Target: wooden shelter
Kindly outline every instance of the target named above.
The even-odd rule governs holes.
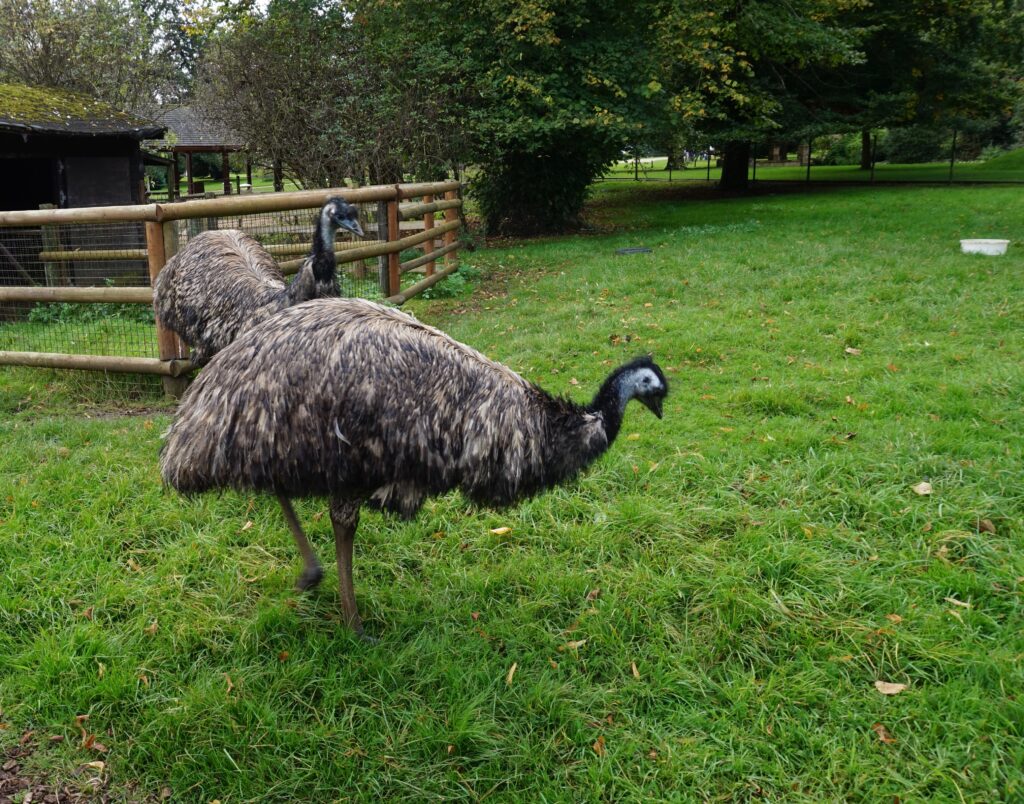
[[[162,126],[133,117],[89,96],[61,90],[0,83],[0,210],[38,209],[42,204],[62,208],[141,203],[143,199],[143,154],[139,143],[144,139],[163,136]]]
[[[177,196],[179,180],[177,155],[184,155],[188,195],[193,195],[203,191],[196,184],[193,168],[193,155],[197,153],[220,153],[221,159],[224,194],[231,194],[230,170],[228,161],[230,153],[244,150],[244,145],[238,137],[216,123],[205,118],[194,107],[180,106],[162,113],[157,121],[168,129],[164,139],[150,144],[154,149],[168,154],[170,158],[170,172],[168,184],[171,201]],[[252,185],[251,162],[246,160],[247,184]]]

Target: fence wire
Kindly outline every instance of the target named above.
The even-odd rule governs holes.
[[[144,223],[138,222],[71,223],[26,227],[0,227],[0,287],[148,287],[150,283]],[[152,306],[140,303],[81,303],[0,301],[0,350],[155,358],[159,357]],[[311,249],[318,208],[178,220],[168,224],[181,249],[190,239],[205,230],[239,229],[254,237],[271,253],[289,280]],[[376,257],[338,264],[339,283],[342,296],[382,299],[381,261]],[[340,262],[346,249],[373,243],[386,238],[386,218],[381,226],[377,203],[357,205],[366,239],[360,240],[344,229],[337,232],[335,250]],[[95,381],[134,394],[140,388],[160,388],[154,379],[110,372]],[[423,229],[423,220],[401,222],[401,237]],[[402,275],[404,287],[422,278],[422,269]],[[402,260],[419,256],[421,250],[403,252]]]
[[[113,223],[48,225],[40,227],[0,228],[0,286],[63,287],[148,287],[149,279],[144,226],[140,222],[119,222]],[[140,357],[158,357],[152,307],[144,304],[32,302],[0,301],[0,350]],[[140,397],[156,392],[160,386],[156,378],[110,373],[100,377],[93,376],[88,382]]]

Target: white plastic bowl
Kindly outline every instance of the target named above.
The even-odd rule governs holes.
[[[963,253],[993,255],[1004,255],[1010,241],[1003,239],[960,239],[961,248]]]

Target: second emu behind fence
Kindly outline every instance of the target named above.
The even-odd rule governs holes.
[[[316,298],[339,296],[334,242],[335,234],[341,228],[363,237],[357,210],[340,197],[328,199],[317,217],[311,252],[292,281],[287,284],[275,260],[253,237],[237,229],[205,231],[190,239],[182,250],[167,262],[154,283],[154,305],[158,321],[191,345],[193,366],[202,367],[218,351],[233,341],[240,333],[286,307]]]

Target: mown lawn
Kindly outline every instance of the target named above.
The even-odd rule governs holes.
[[[950,179],[949,159],[943,161],[919,164],[877,163],[873,179],[870,170],[862,170],[856,165],[812,165],[809,179],[813,182],[904,182],[941,183]],[[954,182],[1024,182],[1024,148],[1004,154],[985,162],[958,162],[954,164],[953,177]],[[804,182],[807,178],[807,169],[795,163],[785,166],[768,166],[759,164],[755,172],[751,172],[750,179],[758,181]],[[667,181],[670,177],[666,168],[667,157],[649,157],[642,159],[638,172],[641,179]],[[687,169],[672,171],[672,182],[686,180],[707,181],[708,176],[706,159],[688,165]],[[632,161],[622,161],[612,166],[606,175],[614,180],[632,179],[637,172]],[[710,179],[717,182],[721,176],[721,169],[712,165]]]
[[[83,763],[100,760],[110,791],[158,794],[165,786],[182,801],[446,799],[547,800],[1014,800],[1024,796],[1024,411],[1024,196],[1014,188],[884,188],[717,199],[677,188],[620,185],[600,190],[589,219],[606,233],[490,246],[465,256],[482,274],[473,296],[413,303],[414,312],[551,389],[584,401],[612,366],[638,353],[653,352],[673,383],[663,422],[634,405],[617,444],[580,482],[505,512],[476,511],[455,495],[430,503],[412,524],[366,513],[356,549],[356,592],[375,645],[358,642],[339,627],[334,573],[309,597],[291,592],[300,561],[274,502],[232,494],[187,501],[161,489],[155,461],[168,410],[160,405],[127,417],[45,373],[5,372],[0,387],[0,748],[14,746],[29,730],[34,773],[75,783]],[[299,508],[327,564],[331,554],[326,505],[313,499]],[[970,235],[1013,239],[1004,258],[961,255],[956,240]],[[108,751],[84,747],[74,717],[89,714],[84,726]],[[617,247],[649,246],[650,254],[616,255]],[[880,693],[877,681],[906,686],[894,696]]]

